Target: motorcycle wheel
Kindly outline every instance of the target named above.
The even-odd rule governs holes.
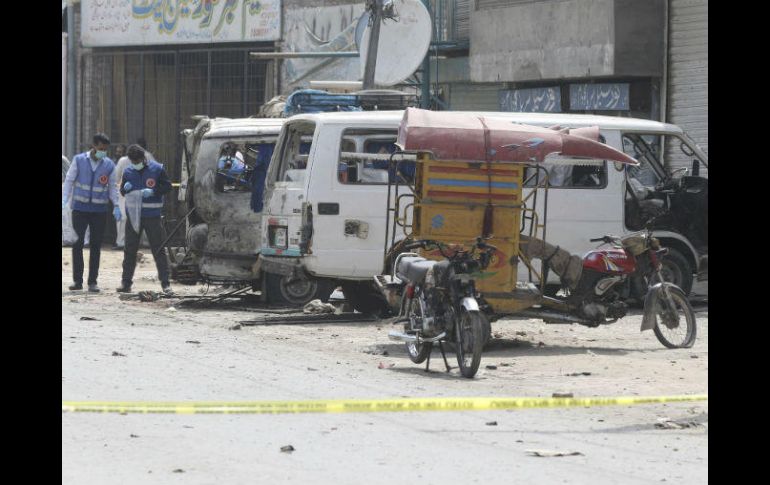
[[[655,325],[653,329],[658,340],[667,348],[689,348],[693,346],[697,333],[695,316],[694,311],[683,291],[677,287],[669,287],[669,292],[675,308],[670,308],[665,298],[659,298],[656,305]],[[678,316],[678,324],[675,324],[673,317],[674,311]]]
[[[693,284],[693,277],[691,265],[685,257],[678,251],[669,247],[669,252],[661,258],[663,280],[669,282],[673,283],[684,291],[686,296],[691,292]]]
[[[405,343],[407,353],[410,359],[414,363],[419,364],[425,361],[430,354],[432,347],[432,342],[423,343],[409,342]],[[402,300],[402,305],[409,305],[406,309],[406,316],[408,318],[414,315],[422,317],[422,311],[417,297],[408,300],[405,294]],[[407,330],[410,326],[409,323],[406,324]]]
[[[460,313],[457,321],[455,334],[456,352],[458,364],[463,377],[470,378],[474,377],[480,364],[482,349],[484,344],[482,315],[478,312],[470,312],[463,309]]]

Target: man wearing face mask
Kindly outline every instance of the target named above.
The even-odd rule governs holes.
[[[125,239],[125,233],[126,219],[125,217],[116,223],[116,242],[112,249],[124,249]],[[116,167],[116,180],[121,181],[125,170],[131,163],[127,156],[125,156],[125,150],[123,150],[123,156],[118,159]],[[125,215],[125,197],[121,194],[119,198],[121,212]],[[154,160],[153,155],[145,149],[145,160]],[[144,139],[139,138],[136,143],[143,148],[147,145],[143,143]]]
[[[127,151],[129,166],[125,169],[120,186],[120,193],[126,197],[126,209],[127,223],[125,229],[125,241],[122,282],[117,292],[130,292],[136,265],[136,257],[142,230],[146,235],[151,247],[163,293],[173,294],[170,286],[168,264],[165,248],[161,245],[164,239],[161,221],[161,213],[163,205],[163,196],[171,190],[171,183],[162,164],[152,160],[148,160],[144,149],[138,145],[130,145]],[[136,202],[141,204],[141,209],[135,206]]]
[[[113,215],[116,220],[121,220],[121,212],[118,206],[118,200],[114,162],[106,156],[110,141],[106,134],[98,133],[94,136],[91,150],[75,156],[68,170],[63,187],[62,208],[66,208],[72,198],[72,223],[77,236],[77,242],[72,246],[73,262],[73,285],[69,286],[70,291],[82,290],[84,269],[83,248],[86,231],[90,228],[90,248],[88,286],[89,292],[99,292],[97,281],[99,269],[101,244],[106,223],[106,213],[108,209],[108,200],[111,200],[114,206]]]

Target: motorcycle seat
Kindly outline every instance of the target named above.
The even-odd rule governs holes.
[[[413,283],[419,283],[423,281],[428,270],[438,262],[425,259],[425,258],[414,256],[407,256],[400,259],[396,273],[396,275],[401,279]]]

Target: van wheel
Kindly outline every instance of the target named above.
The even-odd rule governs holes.
[[[319,299],[326,303],[334,289],[333,283],[325,280],[305,277],[295,277],[291,275],[283,275],[270,273],[266,273],[266,280],[267,300],[269,304],[296,307],[302,306],[315,299]]]
[[[689,295],[691,291],[693,283],[693,274],[691,266],[685,257],[678,251],[670,247],[667,253],[661,260],[662,267],[661,271],[664,281],[670,282],[682,289],[685,295]]]
[[[341,286],[346,299],[354,309],[362,313],[378,316],[384,316],[390,313],[390,309],[384,298],[371,282],[343,282]]]

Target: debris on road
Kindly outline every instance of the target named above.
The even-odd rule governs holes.
[[[98,319],[93,317],[83,316],[82,318],[81,316],[79,320],[84,321],[101,321]]]
[[[182,473],[186,472],[182,469],[177,469],[173,470],[173,473]]]
[[[702,424],[694,421],[676,421],[669,418],[659,418],[658,421],[655,425],[656,428],[663,429],[683,429],[687,428],[703,426]]]
[[[286,452],[290,453],[296,450],[295,449],[292,445],[285,445],[287,446],[282,446],[280,450],[282,452]]]
[[[328,303],[324,303],[319,299],[315,299],[306,304],[303,309],[303,313],[308,314],[334,313],[337,308],[333,305]]]
[[[565,374],[565,376],[590,376],[591,374],[591,372],[575,372],[573,373]]]
[[[486,365],[486,369],[492,370],[496,370],[497,368],[497,366],[495,365]]]
[[[236,324],[227,328],[229,329],[227,330],[241,330],[242,327],[241,324]]]
[[[185,342],[185,343],[196,344],[201,344],[201,342],[196,340],[188,340],[186,341]]]
[[[496,426],[498,425],[497,421],[491,421],[484,423],[488,426]]]
[[[142,291],[138,293],[139,300],[142,302],[152,302],[157,301],[160,297],[159,293],[150,291]]]
[[[172,306],[166,309],[168,310],[165,310],[171,312],[175,312],[178,310],[174,307]]]
[[[560,451],[544,450],[524,450],[533,456],[544,457],[558,457],[571,456],[584,455],[580,452],[576,451],[564,452]]]
[[[385,356],[389,355],[388,351],[383,348],[383,346],[379,345],[374,345],[366,347],[363,351],[363,353],[364,353],[372,355],[381,355]]]
[[[395,366],[395,363],[391,363],[387,365],[383,364],[385,363],[380,362],[378,365],[379,370],[380,369],[391,368]]]
[[[130,434],[130,438],[138,438],[139,436],[140,435]]]
[[[552,398],[574,398],[573,393],[569,392],[555,392],[552,394]]]
[[[120,356],[125,357],[126,355],[116,351],[113,351],[112,354],[112,356]]]

